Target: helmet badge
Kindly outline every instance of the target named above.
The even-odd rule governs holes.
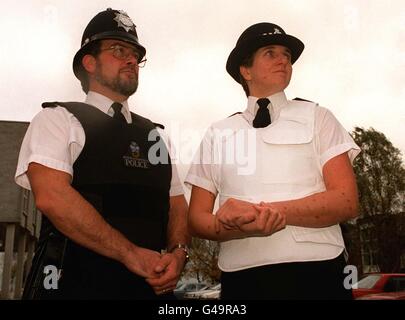
[[[118,26],[124,28],[128,33],[130,29],[131,30],[134,31],[136,26],[134,24],[131,19],[127,14],[127,13],[121,10],[114,14],[116,15],[114,19],[117,22]]]

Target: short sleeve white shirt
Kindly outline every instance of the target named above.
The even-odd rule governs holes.
[[[319,156],[321,168],[331,159],[343,153],[347,152],[351,161],[358,155],[360,149],[346,130],[337,120],[330,110],[319,106],[315,108],[314,131],[314,139],[315,148]],[[221,171],[213,162],[214,156],[212,153],[213,147],[214,131],[218,127],[216,122],[208,128],[208,129],[202,141],[186,177],[185,184],[190,187],[194,185],[205,189],[216,195],[218,194],[217,182],[222,180]],[[276,121],[279,117],[282,108],[289,103],[284,92],[280,92],[266,98],[270,100],[268,107],[272,121]],[[259,107],[257,104],[258,97],[248,96],[247,107],[242,114],[245,120],[252,126],[255,115]]]
[[[73,177],[74,173],[73,167],[74,163],[79,156],[85,144],[85,135],[83,127],[77,118],[65,108],[61,107],[54,108],[45,108],[35,116],[29,126],[21,146],[15,177],[16,183],[22,187],[27,189],[31,189],[29,181],[26,172],[30,163],[35,162],[53,169],[65,172]],[[85,103],[92,105],[108,115],[113,116],[115,111],[110,107],[114,101],[100,94],[90,91],[86,98]],[[170,191],[170,196],[175,196],[183,194],[184,192],[178,173],[176,166],[172,160],[172,177]],[[176,154],[174,147],[164,130],[158,128],[159,133],[165,142],[169,151],[171,157]],[[123,107],[121,111],[128,123],[132,123],[132,120],[127,101],[122,102]]]

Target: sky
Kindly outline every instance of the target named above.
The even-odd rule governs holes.
[[[250,25],[265,21],[275,23],[304,42],[305,50],[293,67],[293,76],[286,93],[288,98],[299,97],[313,101],[331,110],[349,132],[354,126],[371,127],[384,133],[393,144],[405,154],[405,2],[401,0],[211,0],[133,0],[111,1],[53,0],[19,1],[1,0],[0,31],[2,40],[0,46],[0,90],[2,101],[0,108],[0,120],[30,121],[40,110],[42,101],[83,101],[85,97],[72,71],[72,60],[79,47],[84,28],[93,16],[109,7],[126,11],[136,25],[140,43],[147,48],[147,64],[140,72],[140,83],[137,93],[129,99],[130,110],[164,124],[178,151],[182,177],[205,131],[210,124],[246,108],[246,98],[242,89],[225,71],[225,63],[240,34]]]

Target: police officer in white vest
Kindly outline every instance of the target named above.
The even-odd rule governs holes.
[[[34,192],[36,205],[44,215],[40,240],[23,295],[23,299],[147,299],[174,298],[173,292],[187,259],[187,245],[190,240],[187,227],[187,205],[176,167],[170,160],[170,142],[164,132],[149,120],[129,111],[127,99],[137,90],[139,68],[145,61],[146,50],[139,42],[135,26],[130,17],[124,11],[108,9],[97,14],[88,24],[83,34],[81,45],[73,60],[73,70],[87,96],[85,102],[55,102],[43,104],[44,109],[32,120],[21,147],[16,175],[16,183]],[[48,286],[44,274],[51,267],[57,268],[59,276],[57,285]]]
[[[212,124],[206,133],[186,178],[186,184],[193,185],[189,213],[189,227],[193,235],[201,238],[219,241],[220,249],[218,265],[222,272],[222,299],[352,299],[351,289],[344,285],[346,258],[345,246],[339,223],[358,216],[358,198],[355,178],[351,163],[360,150],[347,132],[328,109],[319,106],[315,103],[300,99],[288,100],[284,92],[290,81],[292,73],[292,64],[297,61],[305,46],[298,38],[285,33],[281,27],[271,23],[259,23],[249,27],[243,32],[229,56],[226,66],[227,71],[243,88],[247,96],[247,106],[244,111]],[[219,196],[219,209],[214,213],[214,201]]]

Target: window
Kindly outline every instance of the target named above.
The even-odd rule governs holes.
[[[393,292],[404,291],[405,289],[405,277],[393,277],[389,279],[384,287],[384,291],[389,292]]]
[[[381,275],[369,275],[361,279],[357,284],[357,288],[362,289],[370,289],[374,287],[374,286],[381,277]]]

